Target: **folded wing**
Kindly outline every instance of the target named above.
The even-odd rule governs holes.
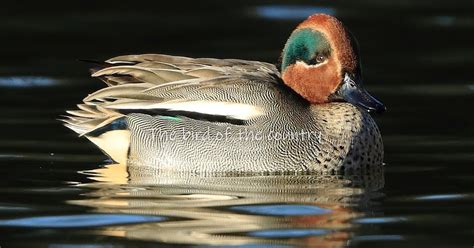
[[[94,71],[92,76],[100,78],[108,86],[91,94],[84,99],[84,103],[78,105],[78,110],[69,111],[64,120],[66,126],[83,135],[109,124],[128,113],[135,112],[174,116],[179,115],[214,121],[226,121],[244,124],[250,121],[265,115],[270,111],[277,96],[275,88],[280,84],[280,74],[274,65],[263,62],[229,59],[191,58],[154,54],[120,56],[107,60],[104,68]]]

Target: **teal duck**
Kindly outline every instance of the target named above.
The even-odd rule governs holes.
[[[102,79],[107,86],[87,96],[76,110],[69,111],[63,120],[66,126],[93,142],[116,162],[136,166],[151,166],[164,170],[188,172],[286,173],[315,172],[323,174],[346,174],[363,173],[383,165],[383,145],[379,129],[369,113],[385,111],[384,105],[363,89],[358,49],[355,39],[337,18],[323,14],[314,14],[298,25],[289,38],[282,52],[280,70],[270,63],[233,59],[193,58],[154,54],[120,56],[107,60],[94,70],[92,76]]]

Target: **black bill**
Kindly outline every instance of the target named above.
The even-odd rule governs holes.
[[[384,104],[372,96],[363,88],[361,84],[356,82],[353,78],[346,73],[341,86],[333,95],[334,99],[344,100],[350,103],[363,108],[370,112],[383,113],[386,109]]]

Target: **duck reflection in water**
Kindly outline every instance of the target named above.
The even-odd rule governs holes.
[[[92,190],[85,196],[89,199],[69,201],[72,204],[93,207],[94,211],[103,213],[147,215],[166,217],[162,222],[110,226],[94,231],[101,235],[137,240],[169,243],[203,245],[232,245],[261,244],[336,247],[347,245],[354,233],[352,220],[363,216],[364,209],[372,207],[372,198],[381,196],[376,191],[384,185],[382,172],[368,176],[354,176],[350,178],[337,176],[291,175],[191,175],[187,173],[173,173],[160,171],[153,167],[139,167],[114,164],[85,173],[97,182],[81,185]]]

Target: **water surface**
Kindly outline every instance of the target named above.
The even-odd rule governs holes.
[[[163,5],[157,1],[139,4],[104,1],[92,4],[81,1],[43,2],[3,3],[0,17],[0,35],[2,39],[0,70],[0,129],[0,171],[3,177],[0,181],[0,247],[146,247],[196,245],[259,247],[321,246],[326,247],[354,246],[387,247],[469,247],[473,246],[474,160],[474,118],[471,114],[474,90],[472,71],[474,64],[473,1],[300,1],[291,5],[282,1],[241,1],[231,4],[222,1],[178,2]],[[104,59],[121,54],[158,52],[178,55],[254,59],[277,63],[281,48],[294,26],[311,12],[323,12],[335,15],[345,22],[360,41],[366,87],[383,101],[388,108],[386,114],[375,117],[382,132],[385,145],[385,175],[374,178],[360,177],[349,181],[338,178],[318,178],[302,175],[205,177],[163,174],[155,171],[137,171],[114,165],[91,144],[63,127],[56,119],[90,92],[102,86],[99,81],[87,77],[87,66],[76,61],[80,58]]]

